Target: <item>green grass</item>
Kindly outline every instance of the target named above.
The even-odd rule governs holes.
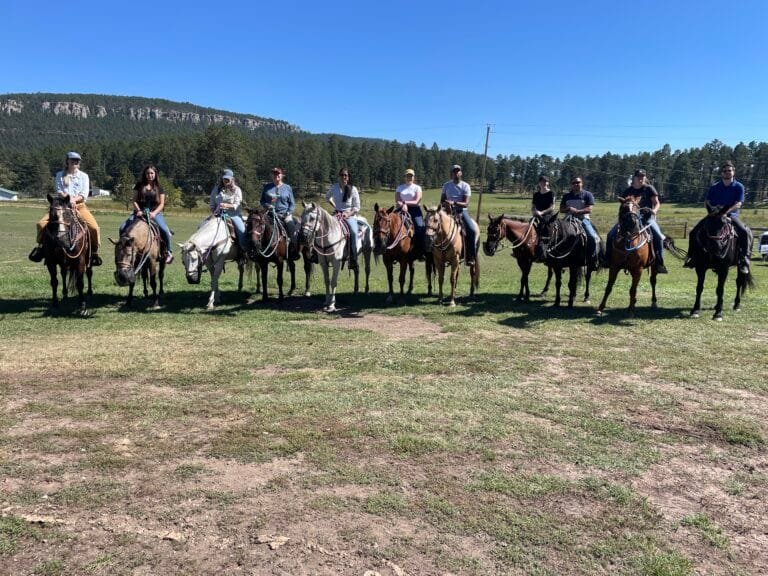
[[[507,248],[492,258],[482,257],[480,293],[470,300],[465,270],[461,272],[459,306],[449,310],[427,297],[423,266],[417,269],[414,293],[398,306],[387,306],[384,266],[373,266],[370,294],[353,295],[351,277],[340,274],[337,316],[322,315],[322,280],[316,270],[310,299],[292,297],[283,304],[246,304],[231,268],[222,276],[223,303],[215,312],[205,312],[208,278],[198,287],[186,284],[179,261],[168,268],[163,308],[152,312],[141,299],[130,312],[122,307],[127,291],[113,284],[110,253],[95,274],[91,318],[75,318],[71,300],[57,316],[48,314],[49,284],[44,268],[26,260],[43,204],[0,205],[0,470],[7,515],[0,517],[0,553],[23,573],[213,573],[303,570],[301,550],[314,550],[338,570],[362,573],[393,560],[408,573],[689,575],[698,570],[748,574],[757,550],[728,545],[745,527],[723,515],[716,501],[693,497],[685,509],[666,509],[661,493],[687,503],[689,473],[736,507],[765,511],[768,483],[764,474],[766,380],[765,351],[768,341],[768,265],[752,263],[758,289],[746,295],[740,314],[726,309],[723,323],[688,318],[696,276],[669,258],[670,274],[659,278],[659,309],[651,310],[648,277],[640,282],[637,318],[626,317],[629,279],[621,274],[602,319],[594,315],[608,275],[593,278],[591,304],[577,303],[573,310],[552,308],[553,294],[517,303],[520,273]],[[528,201],[486,194],[482,212],[524,215]],[[189,237],[204,214],[172,211],[166,217],[179,242]],[[48,505],[69,522],[54,539],[49,528],[22,519]],[[92,203],[105,240],[126,216],[110,203]],[[663,206],[661,225],[699,220],[701,207]],[[292,544],[273,552],[248,545],[256,533],[285,534]],[[616,205],[601,203],[594,216],[604,234],[616,213]],[[363,212],[370,217],[374,202],[391,203],[392,194],[363,194]],[[530,277],[534,293],[542,287],[546,272],[537,264]],[[703,307],[714,305],[714,278],[706,279]],[[183,533],[195,545],[162,540],[168,531]],[[681,523],[701,537],[682,544],[679,537]],[[747,223],[766,226],[765,215],[746,212]],[[227,541],[237,553],[222,555],[214,543]],[[726,301],[733,300],[734,277],[726,285]]]

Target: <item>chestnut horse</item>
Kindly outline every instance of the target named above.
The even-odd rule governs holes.
[[[42,238],[42,246],[45,264],[49,272],[52,291],[51,307],[56,310],[59,306],[57,265],[60,269],[62,281],[62,298],[66,299],[70,290],[76,289],[78,293],[79,308],[78,315],[88,316],[86,295],[92,296],[92,277],[90,236],[84,223],[78,218],[76,210],[72,209],[69,196],[54,197],[49,194],[47,197],[50,204],[49,219]],[[88,285],[87,294],[84,290],[84,276],[87,276]]]
[[[529,300],[530,296],[529,281],[529,274],[532,266],[536,259],[536,249],[539,237],[533,220],[529,221],[523,221],[504,215],[497,217],[489,214],[489,222],[486,241],[483,245],[484,253],[488,256],[493,256],[504,240],[509,240],[512,245],[512,254],[517,261],[522,274],[520,284],[520,291],[517,297],[518,300]],[[552,268],[548,267],[546,284],[540,295],[546,294],[553,274]]]
[[[694,267],[697,274],[697,281],[695,302],[690,314],[693,318],[699,318],[701,307],[701,296],[707,271],[711,268],[717,275],[716,302],[713,320],[722,321],[722,314],[724,291],[724,286],[727,279],[730,267],[737,265],[739,258],[738,240],[728,217],[716,212],[705,217],[691,232],[687,266]],[[732,310],[739,311],[741,299],[748,288],[754,288],[754,282],[751,273],[737,272],[736,283],[736,293]]]
[[[115,245],[115,259],[116,269],[114,276],[116,283],[120,286],[130,286],[126,306],[131,307],[133,299],[133,294],[137,273],[140,273],[143,280],[144,296],[148,298],[147,279],[152,289],[153,309],[160,308],[159,299],[164,293],[163,284],[165,260],[161,252],[161,246],[159,232],[156,225],[150,227],[144,218],[136,218],[124,231],[117,242],[109,238],[110,242]],[[157,288],[159,278],[159,293]]]
[[[624,270],[631,275],[632,279],[629,293],[630,298],[628,312],[630,317],[634,316],[637,294],[637,288],[644,269],[650,269],[650,282],[652,290],[652,307],[657,308],[656,286],[657,272],[654,265],[655,257],[652,248],[652,234],[649,226],[643,224],[639,205],[632,196],[621,200],[618,216],[618,230],[611,247],[611,259],[609,263],[609,276],[603,298],[597,310],[597,315],[601,316],[620,270]]]
[[[455,293],[458,280],[463,243],[463,238],[459,224],[452,214],[448,206],[442,205],[429,207],[424,204],[426,232],[426,250],[431,251],[438,278],[438,290],[439,302],[443,303],[443,287],[446,265],[451,264],[451,290],[449,306],[455,306]],[[479,285],[479,254],[476,255],[475,262],[470,268],[470,296],[473,296]]]

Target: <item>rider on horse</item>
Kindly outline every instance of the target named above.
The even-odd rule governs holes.
[[[169,264],[173,261],[171,233],[163,217],[163,211],[165,203],[165,193],[158,181],[158,171],[154,165],[150,164],[143,169],[140,180],[134,187],[133,205],[135,210],[121,226],[119,230],[121,235],[133,223],[136,218],[141,218],[145,210],[149,211],[149,216],[156,224],[162,235],[165,249],[167,253],[164,263]]]
[[[452,166],[451,173],[452,179],[446,182],[442,188],[441,203],[445,202],[450,206],[454,216],[459,216],[463,223],[466,236],[466,241],[464,244],[465,260],[466,266],[473,266],[475,263],[476,240],[480,234],[477,225],[471,217],[468,210],[469,199],[471,195],[471,188],[469,184],[462,180],[462,167],[457,164]]]
[[[625,199],[633,196],[640,208],[643,226],[649,227],[652,233],[655,262],[656,274],[664,274],[668,273],[663,261],[663,243],[664,237],[656,220],[656,216],[660,207],[659,194],[647,179],[645,169],[636,169],[633,175],[631,184],[620,196]],[[618,223],[607,233],[605,261],[609,266],[611,257],[611,251],[615,237],[618,232]]]
[[[280,221],[285,229],[289,245],[289,257],[293,260],[297,260],[300,256],[298,248],[298,240],[297,236],[298,228],[294,219],[293,214],[295,207],[295,199],[291,186],[282,181],[284,172],[281,167],[276,167],[271,170],[272,184],[266,184],[263,189],[260,201],[260,205],[266,209],[273,208]]]
[[[555,196],[554,192],[550,190],[548,176],[541,174],[538,180],[538,187],[532,198],[531,213],[535,221],[536,231],[538,236],[538,240],[536,248],[536,259],[542,263],[545,259],[545,255],[543,249],[542,238],[547,237],[547,230],[552,221],[556,218],[555,201]]]
[[[246,254],[248,249],[245,224],[242,218],[240,207],[242,202],[242,192],[239,186],[235,185],[234,174],[231,169],[224,169],[217,185],[212,189],[210,197],[209,207],[213,215],[225,215],[232,223],[238,243],[241,249],[241,254]]]
[[[745,187],[735,179],[735,165],[730,161],[726,161],[721,168],[721,180],[711,186],[706,196],[705,205],[709,215],[719,214],[728,215],[738,239],[739,255],[738,269],[741,274],[749,274],[752,242],[752,232],[739,218],[739,211],[745,199]],[[690,255],[695,248],[695,237],[702,225],[703,219],[691,231],[689,237],[689,257],[684,266],[690,268],[696,267]]]
[[[80,171],[81,156],[75,152],[68,152],[65,160],[66,166],[65,170],[59,171],[55,177],[55,189],[58,196],[63,197],[69,196],[71,206],[78,216],[87,226],[90,238],[90,249],[91,253],[90,266],[99,266],[102,262],[97,252],[100,245],[100,233],[98,224],[86,206],[86,200],[90,193],[90,185],[89,176],[84,172]],[[28,256],[34,262],[39,262],[43,260],[44,254],[42,247],[43,233],[49,221],[49,217],[47,213],[37,224],[37,245]]]
[[[420,185],[415,184],[415,171],[409,167],[404,173],[405,183],[397,186],[395,201],[398,210],[405,212],[410,215],[415,230],[413,247],[412,249],[417,258],[423,259],[425,250],[425,225],[422,211],[420,205],[422,198],[422,189]]]
[[[591,255],[588,262],[586,262],[587,266],[595,270],[599,267],[599,237],[590,219],[590,215],[592,211],[592,207],[595,203],[594,197],[592,193],[583,189],[583,181],[581,177],[575,176],[571,182],[571,190],[563,196],[560,205],[560,212],[575,217],[580,223],[587,237],[587,253]]]
[[[353,270],[357,269],[357,244],[358,226],[357,215],[360,210],[360,201],[359,192],[357,188],[351,184],[349,170],[343,167],[338,174],[338,183],[332,185],[329,189],[326,195],[326,199],[334,208],[336,214],[341,214],[345,220],[349,228],[348,251],[348,261],[349,269]]]

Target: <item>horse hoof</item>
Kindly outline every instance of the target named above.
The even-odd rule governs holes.
[[[695,312],[691,312],[690,317],[693,318],[698,318],[700,317],[700,313],[697,311],[693,311]]]
[[[741,311],[741,307],[740,306],[738,307],[734,306],[733,309],[734,312],[739,312]]]
[[[603,316],[603,312],[602,310],[598,310],[597,309],[596,314],[598,317],[602,317]]]
[[[591,304],[591,300],[587,298],[586,297],[583,301],[583,303],[588,305]]]
[[[304,297],[310,298],[309,297],[311,296],[311,292],[309,291],[305,291],[304,293]]]
[[[214,309],[214,305],[212,304],[210,304],[206,306],[206,310],[209,311],[215,310]]]
[[[452,308],[456,306],[456,302],[453,300],[451,300],[448,305],[450,306],[448,307],[452,307]]]
[[[715,314],[713,317],[713,320],[719,322],[721,322],[723,319],[722,315]]]
[[[653,309],[657,309],[658,307],[658,306],[657,302],[653,301],[655,302],[652,302],[651,307]]]

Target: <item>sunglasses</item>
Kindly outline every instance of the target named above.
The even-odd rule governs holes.
[[[348,179],[349,175],[350,174],[343,173],[345,174],[340,174],[340,177],[347,177]]]
[[[582,184],[582,181],[572,181],[571,184],[574,185],[578,185]]]

